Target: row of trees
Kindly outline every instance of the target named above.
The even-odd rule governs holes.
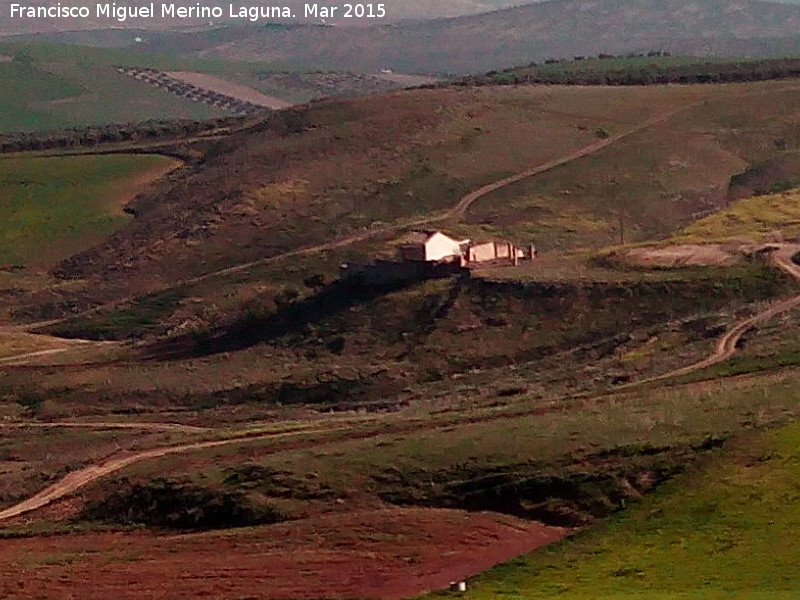
[[[616,61],[603,68],[566,68],[541,67],[534,65],[465,78],[457,84],[468,86],[535,84],[581,85],[638,85],[716,83],[756,81],[795,78],[800,77],[800,59],[784,58],[722,62],[698,59],[697,62],[687,63],[651,62],[631,61],[629,65],[621,61]]]
[[[28,132],[12,133],[0,135],[0,153],[91,147],[106,144],[128,142],[154,141],[161,139],[178,139],[226,129],[240,123],[241,118],[227,117],[205,120],[175,120],[163,121],[153,120],[138,122],[58,129],[42,132]]]
[[[646,53],[630,53],[622,55],[617,55],[606,53],[599,53],[596,58],[600,60],[608,60],[620,58],[629,58],[627,59],[637,58],[672,57],[671,53],[667,51],[650,51]],[[566,63],[571,61],[564,59],[549,58],[544,61],[545,65]],[[580,62],[595,58],[591,56],[579,55],[573,58],[571,62]],[[528,65],[529,67],[536,66],[535,61]]]
[[[190,100],[202,103],[242,116],[264,111],[266,107],[239,98],[203,88],[196,85],[179,80],[164,72],[151,68],[117,67],[118,72],[127,75],[152,86],[161,88],[171,93]]]

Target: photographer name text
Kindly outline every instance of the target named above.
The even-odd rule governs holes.
[[[221,6],[185,5],[170,3],[152,3],[139,6],[119,5],[112,3],[101,3],[91,6],[57,4],[46,6],[27,5],[12,3],[9,7],[9,18],[14,19],[62,19],[89,18],[113,20],[122,23],[130,19],[202,19],[206,20],[233,19],[245,19],[249,21],[304,18],[309,19],[353,18],[358,19],[380,19],[386,16],[385,4],[361,4],[357,3],[325,4],[310,3],[304,4],[302,12],[298,12],[287,6],[253,6],[228,4],[226,9]]]

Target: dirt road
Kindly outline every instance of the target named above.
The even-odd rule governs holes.
[[[15,366],[23,364],[32,359],[62,353],[71,348],[66,346],[64,347],[44,350],[20,354],[0,359],[0,366],[7,365],[11,365]]]
[[[598,141],[572,153],[537,166],[531,169],[487,185],[480,188],[466,195],[444,216],[437,218],[441,220],[462,216],[476,200],[509,185],[548,171],[599,151],[638,132],[668,120],[679,113],[689,110],[702,102],[694,102],[668,112],[659,114],[620,133]]]
[[[36,350],[31,349],[27,351],[0,358],[0,367],[7,366],[19,366],[27,364],[38,358],[60,354],[73,349],[90,346],[94,347],[103,346],[109,347],[120,346],[121,342],[109,341],[99,341],[76,338],[62,338],[46,334],[32,333],[26,330],[35,325],[24,325],[20,326],[0,326],[0,343],[3,337],[8,337],[19,340],[26,337],[36,341],[35,346],[47,345],[52,346]],[[40,323],[35,324],[36,327],[42,327],[55,322],[49,321],[44,324]]]
[[[0,423],[0,430],[7,429],[23,429],[30,428],[53,429],[61,428],[76,429],[109,430],[117,429],[124,430],[160,431],[190,433],[201,433],[211,431],[211,428],[173,423],[149,422],[60,422],[56,421],[44,423],[40,422],[21,422],[6,422]]]
[[[31,325],[17,325],[15,326],[0,326],[0,343],[6,338],[11,338],[12,341],[22,342],[18,350],[22,350],[25,346],[25,339],[32,341],[29,349],[9,356],[0,356],[0,367],[25,365],[38,358],[60,354],[76,348],[91,346],[118,346],[120,342],[100,342],[92,340],[85,340],[77,338],[71,339],[56,337],[51,335],[31,333],[25,330]],[[42,350],[33,350],[37,347]]]
[[[650,383],[678,377],[689,374],[726,361],[736,353],[740,341],[745,334],[757,325],[769,320],[778,315],[796,308],[800,306],[800,294],[774,303],[762,311],[737,323],[718,340],[712,353],[702,360],[692,364],[661,375],[621,386],[617,389],[622,389],[640,386],[646,383]],[[775,264],[796,279],[800,280],[800,266],[793,262],[792,257],[800,251],[800,245],[782,245],[772,254],[772,259]]]
[[[57,482],[26,500],[4,510],[0,511],[0,522],[33,511],[71,494],[92,482],[141,461],[192,451],[270,439],[281,440],[311,433],[306,429],[298,431],[274,432],[257,435],[242,434],[232,438],[197,442],[151,449],[107,460],[101,463],[71,472]],[[325,429],[324,433],[328,434],[340,431],[348,431],[347,427]]]

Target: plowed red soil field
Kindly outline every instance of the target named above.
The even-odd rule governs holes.
[[[325,515],[282,524],[234,530],[176,535],[145,533],[98,533],[12,539],[0,541],[0,597],[6,599],[157,600],[200,598],[296,599],[321,598],[404,598],[444,586],[568,535],[571,531],[496,514],[434,509],[384,509]]]

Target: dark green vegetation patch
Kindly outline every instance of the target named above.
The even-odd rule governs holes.
[[[259,505],[243,493],[212,489],[167,479],[159,479],[143,484],[122,480],[113,492],[100,501],[90,502],[82,515],[88,519],[130,525],[146,525],[177,529],[206,529],[225,528],[255,524],[273,523],[283,520],[281,513],[273,507]]]
[[[800,58],[789,58],[734,60],[663,56],[659,53],[655,56],[620,56],[602,55],[596,58],[577,57],[570,61],[558,60],[548,61],[543,64],[532,63],[526,66],[491,72],[484,75],[467,77],[458,83],[461,85],[506,85],[529,84],[586,85],[646,85],[728,83],[797,78],[800,74]]]

